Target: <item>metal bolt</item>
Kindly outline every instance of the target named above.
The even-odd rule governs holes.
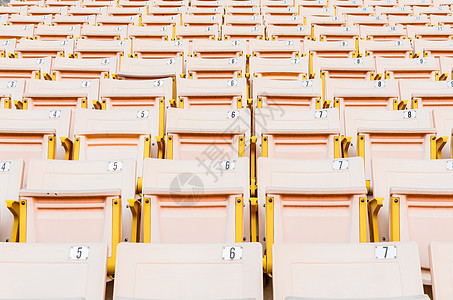
[[[241,199],[237,199],[237,203],[241,203]]]
[[[144,139],[147,141],[149,141],[149,138]]]
[[[21,201],[21,204],[24,205],[25,205],[25,201]]]
[[[129,208],[129,205],[127,203],[126,208]]]
[[[128,242],[128,238],[125,238],[124,241],[127,242]]]
[[[246,237],[243,237],[243,241],[246,241]]]
[[[149,200],[147,199],[146,198],[145,203],[149,203]]]
[[[363,199],[361,199],[361,203],[364,203],[366,201]]]
[[[270,204],[272,202],[272,198],[271,197],[268,201]]]
[[[363,140],[363,136],[361,136],[360,139]]]
[[[114,203],[115,205],[118,204],[118,201],[115,200]]]
[[[394,199],[394,202],[397,203],[398,203],[398,199]]]
[[[48,139],[51,141],[54,139],[51,137]]]

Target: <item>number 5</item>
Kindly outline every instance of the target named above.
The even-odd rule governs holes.
[[[78,247],[77,250],[76,258],[79,259],[81,258],[82,254],[82,247]]]

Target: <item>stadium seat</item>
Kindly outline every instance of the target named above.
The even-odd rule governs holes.
[[[217,79],[234,79],[242,77],[246,72],[246,56],[239,56],[241,57],[223,58],[216,59],[212,58],[206,59],[207,58],[191,57],[187,57],[185,64],[186,74],[187,78],[202,79],[210,79],[208,78]]]
[[[180,39],[189,40],[200,39],[204,39],[217,40],[219,37],[219,25],[209,26],[190,26],[176,25],[174,31],[175,29],[175,39],[179,40]]]
[[[451,259],[452,247],[453,242],[432,242],[429,247],[429,255],[431,270],[432,286],[432,290],[434,299],[439,300],[445,300],[451,297],[452,284],[453,280],[450,272],[451,268],[451,264],[452,258]]]
[[[61,7],[55,6],[40,7],[38,6],[29,6],[27,10],[27,14],[29,15],[36,16],[51,15],[53,16],[59,14],[67,15],[67,6],[59,6]]]
[[[181,24],[181,16],[180,14],[170,15],[147,15],[143,14],[142,17],[141,24],[147,26],[174,26],[178,24]]]
[[[329,14],[329,15],[322,16],[312,15],[307,15],[305,16],[306,22],[306,24],[313,26],[317,25],[326,26],[336,27],[345,26],[346,24],[346,20],[345,22],[344,16],[333,16]],[[301,13],[303,13],[302,10],[301,8]]]
[[[15,57],[28,58],[26,57],[40,58],[45,56],[49,56],[54,57],[63,55],[66,57],[73,53],[74,45],[74,41],[73,39],[49,41],[50,40],[36,40],[30,39],[22,38],[17,40],[17,43],[15,47]]]
[[[436,73],[439,73],[440,68],[438,59],[429,56],[418,58],[389,58],[377,56],[375,59],[376,63],[376,71],[379,78],[409,79],[430,79],[434,80],[436,77]]]
[[[165,15],[169,16],[176,15],[180,15],[185,13],[189,13],[189,9],[194,9],[191,7],[177,7],[179,6],[173,7],[161,7],[150,5],[148,8],[148,15],[151,16],[165,16]]]
[[[349,16],[372,16],[374,13],[374,8],[373,6],[353,7],[347,7],[337,6],[336,9],[337,14],[341,14],[344,15],[347,20]],[[345,1],[339,1],[341,2],[339,3],[343,2]]]
[[[210,15],[217,14],[224,15],[225,13],[225,9],[222,7],[196,7],[190,6],[185,9],[185,13],[189,14],[190,15]]]
[[[385,57],[409,58],[413,51],[411,43],[409,39],[394,40],[388,41],[381,41],[365,40],[359,39],[359,52],[365,55]]]
[[[139,79],[162,78],[173,77],[171,78],[180,77],[183,73],[183,60],[181,56],[177,56],[169,58],[133,58],[122,56],[120,59],[117,75],[119,78],[128,79]]]
[[[165,40],[167,41],[172,39],[173,35],[173,26],[160,26],[158,25],[156,26],[151,25],[145,26],[129,25],[127,30],[129,38],[132,38],[134,46],[136,40]]]
[[[253,83],[252,87],[254,107],[260,108],[263,107],[273,108],[275,111],[279,111],[283,108],[288,109],[321,109],[322,85],[321,79],[317,78],[310,80],[275,80],[263,78],[253,78]]]
[[[229,58],[243,56],[247,53],[247,44],[246,40],[215,41],[207,40],[194,40],[191,44],[190,55],[202,58]]]
[[[313,25],[313,36],[312,36],[315,40],[324,41],[339,41],[357,38],[360,36],[359,30],[359,26],[339,26],[337,27],[327,26]]]
[[[18,25],[35,25],[43,23],[44,24],[50,24],[52,21],[52,14],[44,15],[40,16],[24,15],[21,15],[13,14],[9,16],[8,21],[9,24]]]
[[[437,107],[433,108],[434,125],[437,131],[437,135],[440,137],[449,137],[446,141],[445,146],[441,149],[440,158],[453,158],[453,153],[452,144],[451,140],[453,139],[452,133],[453,134],[453,108]]]
[[[447,81],[443,81],[408,79],[408,80],[399,80],[400,99],[408,104],[412,109],[421,108],[430,108],[442,106],[447,107],[453,107],[453,82],[449,80]]]
[[[2,52],[6,55],[10,56],[10,57],[14,56],[14,52],[17,41],[14,37],[13,39],[1,39],[0,42],[0,53]],[[1,57],[1,53],[0,55]]]
[[[104,58],[116,55],[130,56],[132,53],[132,42],[130,39],[118,40],[113,40],[109,41],[93,39],[78,39],[74,46],[74,55],[78,58]]]
[[[69,79],[54,81],[32,79],[27,82],[22,101],[16,101],[15,104],[17,108],[28,109],[54,109],[66,107],[74,108],[78,107],[87,108],[93,108],[93,100],[98,100],[99,84],[99,80],[95,79],[91,80]]]
[[[52,80],[73,78],[71,79],[89,79],[110,78],[116,76],[117,63],[117,59],[116,55],[111,57],[103,58],[75,58],[57,57],[53,59],[52,72]]]
[[[311,37],[311,31],[309,26],[300,25],[289,26],[268,25],[266,29],[267,33],[267,37],[272,40],[304,40]]]
[[[213,109],[226,108],[239,109],[247,106],[247,92],[246,79],[244,77],[236,79],[197,79],[197,80],[181,78],[177,78],[177,106],[180,108],[192,108]]]
[[[376,202],[373,220],[373,227],[378,224],[378,230],[372,229],[375,236],[381,240],[385,239],[389,241],[416,241],[420,252],[420,262],[424,284],[431,285],[430,268],[428,250],[429,245],[432,241],[447,242],[453,242],[452,237],[444,228],[448,227],[453,221],[450,209],[452,196],[450,183],[453,177],[451,165],[453,160],[441,160],[387,159],[373,159],[373,172],[374,198]]]
[[[227,14],[224,18],[224,24],[227,25],[236,26],[234,27],[243,26],[258,26],[263,25],[263,16],[259,14],[255,15],[236,15]]]
[[[190,295],[199,299],[215,298],[242,299],[250,299],[263,300],[263,292],[261,246],[257,243],[188,245],[162,244],[139,244],[121,243],[118,248],[117,269],[115,279],[114,300],[147,298],[162,299],[167,297],[178,298],[184,298]],[[213,276],[213,272],[219,276]]]
[[[453,79],[453,75],[452,77],[453,71],[453,57],[439,57],[440,65],[440,72],[439,76],[440,76],[439,80],[452,79]]]
[[[85,6],[80,7],[78,6],[70,6],[68,9],[68,14],[71,16],[81,16],[85,17],[88,16],[104,14],[104,15],[108,13],[108,7],[104,7],[100,6],[101,7]],[[89,1],[83,1],[85,5],[86,4],[85,2],[88,2],[89,5]]]
[[[12,79],[17,78],[21,78],[28,79],[32,78],[43,79],[51,79],[51,72],[50,70],[52,61],[52,57],[44,57],[40,58],[0,58],[0,78]]]
[[[344,79],[365,79],[370,78],[370,75],[375,72],[375,62],[373,58],[368,56],[353,58],[339,58],[319,57],[315,55],[309,56],[312,60],[310,74],[312,78],[321,78]]]
[[[361,158],[352,158],[336,160],[328,159],[293,160],[287,159],[273,159],[264,157],[258,159],[257,169],[258,197],[259,242],[265,243],[266,252],[264,260],[264,268],[267,273],[272,273],[272,246],[282,243],[355,243],[367,241],[366,192],[363,169],[363,162]],[[285,299],[279,297],[275,299]]]
[[[7,203],[6,201],[17,201],[19,198],[19,191],[22,187],[22,183],[24,164],[23,159],[9,160],[4,160],[3,155],[0,151],[1,160],[0,161],[0,241],[5,242],[18,242],[18,237],[12,234],[17,232],[17,228],[18,224],[14,224],[14,218],[8,210]]]
[[[453,57],[453,40],[444,40],[440,41],[434,40],[414,39],[414,53],[420,56],[420,57],[425,56],[433,56],[437,58],[442,56],[447,57]]]
[[[298,57],[302,56],[302,52],[303,44],[299,40],[277,41],[260,40],[254,39],[249,40],[249,52],[251,56],[255,56],[265,58],[289,58]]]
[[[53,19],[52,18],[52,23],[58,25],[81,25],[85,24],[94,25],[96,21],[96,14],[91,14],[93,15],[72,15],[68,16],[60,15],[55,15]],[[86,1],[84,4],[87,5]]]
[[[0,243],[0,262],[2,266],[0,275],[3,279],[0,284],[0,297],[7,299],[82,299],[89,300],[104,299],[106,286],[105,282],[107,262],[107,248],[105,244],[97,243],[64,244]]]
[[[423,287],[419,267],[417,245],[408,241],[407,243],[355,244],[277,244],[274,248],[274,266],[273,281],[274,299],[289,299],[293,300],[312,299],[340,299],[411,300],[429,300],[428,296],[423,294]]]
[[[386,15],[391,16],[395,15],[400,16],[406,16],[413,15],[413,11],[412,6],[407,5],[407,6],[381,6],[377,6],[375,7],[375,11],[376,15]]]
[[[223,22],[222,16],[219,14],[215,14],[211,15],[182,15],[182,24],[186,26],[198,26],[202,27],[211,26],[215,26],[220,27],[222,24],[222,20]]]
[[[406,16],[402,16],[388,15],[389,22],[390,26],[396,25],[399,24],[403,25],[405,28],[410,25],[424,27],[424,26],[428,26],[430,24],[430,20],[428,16],[427,15],[423,15],[413,16],[412,15]]]
[[[18,14],[25,15],[27,14],[28,6],[24,5],[25,6],[1,6],[0,9],[0,14]]]
[[[23,79],[12,80],[6,79],[0,79],[0,112],[4,108],[8,109],[16,107],[13,104],[17,101],[21,101],[22,99],[25,88],[25,80]]]
[[[128,16],[128,17],[132,16],[141,15],[142,13],[146,13],[146,8],[147,10],[146,4],[140,7],[141,3],[137,3],[134,5],[129,3],[132,2],[136,2],[134,1],[123,1],[121,6],[118,2],[118,6],[110,6],[108,10],[108,13],[113,16]]]
[[[412,39],[435,40],[450,40],[453,36],[453,29],[451,25],[433,26],[419,26],[407,25],[407,36]]]
[[[307,56],[291,58],[262,58],[253,56],[249,58],[249,68],[250,74],[254,77],[259,77],[273,79],[306,79],[308,74],[309,64],[309,60]]]
[[[121,40],[126,39],[127,35],[128,25],[101,25],[103,26],[95,25],[82,25],[81,30],[81,37],[85,39],[108,40]]]
[[[184,57],[188,50],[188,41],[183,41],[179,40],[173,41],[156,41],[148,40],[134,39],[133,44],[133,50],[134,56],[141,58],[156,58],[154,59],[163,58],[172,58],[176,56]]]
[[[32,24],[28,24],[26,25],[0,25],[0,38],[3,39],[13,39],[11,38],[18,39],[24,37],[29,38],[33,37],[34,33],[34,25]]]
[[[441,25],[453,25],[453,23],[451,19],[447,14],[447,16],[441,15],[435,15],[431,16],[431,22],[432,24],[440,26]]]
[[[102,25],[113,25],[117,26],[124,25],[132,24],[135,25],[139,25],[140,21],[140,18],[138,14],[137,15],[129,16],[116,16],[112,15],[108,14],[110,15],[98,15],[96,18],[96,23]]]
[[[346,58],[347,58],[356,53],[357,53],[356,42],[353,38],[352,40],[334,41],[314,41],[310,40],[304,41],[304,51],[307,53],[312,53],[320,57]]]
[[[127,160],[107,161],[109,160],[87,161],[45,160],[36,159],[30,161],[28,169],[29,175],[25,188],[20,191],[19,195],[20,203],[17,201],[19,229],[19,241],[30,243],[85,243],[102,242],[108,244],[108,274],[114,274],[116,246],[122,240],[131,240],[132,228],[131,224],[132,214],[128,212],[128,202],[133,206],[135,202],[135,161]]]
[[[388,21],[388,17],[385,15],[376,15],[378,16],[372,15],[347,15],[347,24],[352,25],[363,25],[381,27],[389,24]]]
[[[145,159],[143,178],[143,207],[142,211],[144,243],[171,243],[186,244],[229,243],[250,241],[249,222],[249,158],[239,158],[235,160],[193,160]]]
[[[38,24],[35,29],[34,34],[35,37],[40,40],[57,40],[76,39],[80,37],[81,29],[81,25],[57,25],[53,26],[42,24]]]
[[[240,26],[222,25],[222,28],[221,28],[223,39],[229,40],[236,39],[264,39],[265,35],[265,29],[264,25],[250,26]]]
[[[289,8],[282,10],[287,13],[288,13],[288,15],[281,13],[277,14],[267,13],[265,8],[262,9],[265,11],[261,12],[264,14],[264,22],[267,26],[272,25],[279,26],[302,26],[304,21],[302,16],[294,14],[298,11],[294,8]]]
[[[407,34],[405,29],[401,24],[393,26],[374,26],[360,25],[360,35],[362,39],[369,39],[375,41],[396,40],[400,40],[406,37]]]
[[[447,5],[435,5],[427,7],[421,6],[414,6],[413,9],[415,15],[421,15],[423,14],[432,16],[433,15],[447,16],[447,15],[451,14],[451,10],[449,6]]]

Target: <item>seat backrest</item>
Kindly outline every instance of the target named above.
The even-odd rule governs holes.
[[[117,270],[115,276],[114,299],[137,299],[141,298],[158,299],[175,299],[179,298],[200,299],[251,299],[262,300],[263,296],[261,247],[260,243],[184,245],[178,244],[141,244],[121,243],[118,248]],[[214,272],[219,276],[213,276]]]
[[[376,69],[377,73],[382,74],[384,78],[391,77],[395,79],[405,79],[409,78],[424,79],[435,79],[435,72],[440,70],[439,64],[438,60],[431,56],[430,57],[416,58],[412,59],[406,58],[388,58],[379,56],[374,59],[376,59]]]
[[[430,108],[442,106],[447,107],[453,107],[453,81],[448,80],[446,81],[441,81],[416,79],[399,80],[400,99],[403,101],[407,101],[411,108]]]
[[[418,258],[417,244],[412,242],[400,243],[324,244],[274,244],[274,264],[273,281],[274,299],[363,299],[368,298],[372,299],[381,298],[398,299],[403,296],[417,296],[423,294],[423,289]],[[419,298],[415,297],[410,299],[414,300]]]
[[[216,41],[208,40],[194,40],[191,45],[191,49],[190,52],[192,55],[204,58],[228,58],[240,56],[245,56],[247,51],[247,44],[245,40]]]
[[[239,57],[223,58],[208,58],[210,59],[195,57],[187,57],[185,65],[186,73],[188,78],[201,79],[232,79],[239,78],[246,75],[246,59],[244,55]]]
[[[452,141],[453,127],[453,108],[433,108],[434,124],[437,131],[437,136],[444,136],[448,137],[447,142],[442,150],[441,158],[453,158],[452,144],[451,139]]]
[[[81,58],[77,59],[62,57],[58,57],[54,58],[52,68],[57,74],[52,75],[60,80],[61,79],[71,78],[86,79],[91,79],[110,78],[116,74],[117,66],[117,56],[110,56],[112,57],[100,58]]]
[[[308,57],[282,58],[268,58],[256,57],[252,56],[249,62],[250,70],[250,74],[255,77],[263,77],[273,79],[292,79],[306,79],[308,76],[309,62]]]
[[[105,283],[107,264],[107,248],[105,244],[95,243],[67,244],[43,244],[21,243],[0,243],[0,272],[2,279],[0,283],[0,297],[7,299],[67,299],[90,300],[103,299],[105,294]]]
[[[453,242],[436,242],[431,243],[429,247],[432,284],[432,290],[434,299],[440,300],[447,299],[451,296],[451,292],[453,283],[453,279],[451,271],[453,258],[452,256],[453,250]]]
[[[120,66],[118,69],[117,75],[121,78],[130,79],[147,79],[156,78],[162,79],[168,77],[179,77],[183,72],[183,60],[181,56],[177,56],[168,58],[132,58],[124,56],[120,60]]]
[[[25,79],[16,79],[12,80],[6,79],[0,79],[0,109],[5,108],[14,108],[14,101],[18,101],[22,100],[22,98],[25,88]]]

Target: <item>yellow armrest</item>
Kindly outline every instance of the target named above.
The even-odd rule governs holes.
[[[159,159],[163,159],[164,158],[165,144],[165,137],[163,136],[156,136],[156,138],[158,146],[158,157]]]
[[[343,158],[348,158],[348,151],[351,141],[352,138],[350,137],[342,137],[341,142],[341,146]]]
[[[369,199],[368,206],[368,214],[369,222],[370,234],[370,238],[371,242],[379,242],[378,217],[379,210],[380,210],[383,204],[383,202],[384,198],[378,197],[370,200]]]
[[[129,207],[131,211],[133,217],[132,226],[132,241],[130,242],[137,243],[140,241],[140,236],[141,216],[141,203],[136,199],[128,199]]]
[[[11,242],[19,242],[19,216],[20,208],[19,201],[11,200],[6,200],[7,206],[7,207],[13,215],[14,217],[13,229],[12,231]]]
[[[72,158],[73,152],[73,141],[66,137],[60,137],[61,143],[61,144],[65,150],[65,160],[69,160]]]
[[[433,135],[431,138],[431,159],[441,159],[441,152],[446,143],[448,139],[448,137],[444,136],[442,136],[436,139],[435,135],[434,137]]]

